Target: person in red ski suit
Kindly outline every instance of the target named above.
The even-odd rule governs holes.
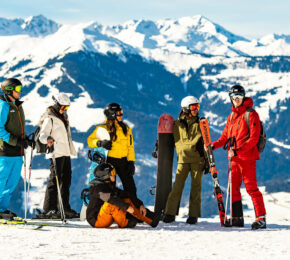
[[[213,149],[217,149],[221,147],[227,147],[229,161],[232,160],[231,167],[232,189],[232,219],[226,221],[226,226],[236,226],[243,227],[244,223],[240,189],[243,180],[246,189],[252,200],[256,215],[256,220],[252,225],[252,229],[266,228],[266,220],[265,218],[266,212],[262,195],[257,186],[256,171],[256,160],[260,160],[257,144],[259,140],[260,132],[260,121],[258,113],[255,111],[250,112],[249,117],[249,128],[245,120],[245,113],[248,108],[253,106],[253,101],[250,97],[245,97],[245,91],[243,87],[239,85],[235,85],[230,90],[229,94],[232,104],[232,112],[228,117],[226,125],[220,138],[216,141],[212,143]],[[229,140],[234,140],[234,146],[229,145]],[[251,134],[248,136],[248,132]]]

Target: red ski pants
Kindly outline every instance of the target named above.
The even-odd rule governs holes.
[[[256,160],[241,160],[237,158],[233,158],[232,163],[232,204],[236,201],[241,201],[241,197],[240,188],[243,180],[247,192],[250,196],[252,200],[254,206],[255,212],[257,217],[262,216],[266,214],[266,212],[264,204],[263,197],[257,186],[256,171]]]

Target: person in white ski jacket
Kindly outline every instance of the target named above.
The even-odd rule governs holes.
[[[59,181],[62,199],[66,218],[78,218],[79,214],[70,207],[69,200],[70,193],[69,191],[71,184],[72,173],[71,166],[71,160],[70,156],[76,156],[77,154],[74,146],[72,140],[68,117],[66,112],[70,105],[69,97],[65,93],[60,93],[57,97],[53,97],[54,105],[49,107],[41,118],[40,123],[41,126],[39,139],[41,143],[46,144],[51,147],[52,152],[45,156],[50,160],[50,170],[51,172],[46,191],[43,208],[43,212],[37,215],[38,218],[59,218],[60,216],[58,204],[57,188],[54,165],[52,159],[52,155],[54,155],[56,163],[56,168]]]

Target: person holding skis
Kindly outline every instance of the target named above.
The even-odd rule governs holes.
[[[53,96],[54,105],[48,107],[46,111],[42,116],[39,123],[41,126],[39,137],[40,142],[51,148],[51,152],[47,156],[50,161],[50,175],[46,190],[43,208],[43,213],[39,212],[36,218],[47,219],[55,218],[54,219],[60,218],[57,188],[56,175],[57,174],[59,181],[65,216],[67,218],[79,218],[79,213],[72,209],[69,202],[71,181],[72,177],[71,162],[70,156],[76,156],[77,154],[73,144],[71,134],[67,111],[70,105],[70,99],[65,93],[60,93],[56,98]],[[54,165],[52,156],[54,156],[56,165]]]
[[[25,118],[24,111],[22,106],[23,102],[19,100],[21,96],[22,88],[22,84],[17,78],[8,78],[1,85],[1,89],[3,93],[0,97],[0,218],[4,218],[11,219],[17,215],[9,210],[8,209],[12,193],[15,189],[19,181],[23,162],[22,157],[24,155],[24,151],[29,145],[32,146],[32,141],[25,135]]]
[[[196,224],[201,214],[201,183],[204,169],[206,168],[205,155],[203,141],[199,124],[199,113],[200,103],[198,99],[193,96],[187,96],[181,100],[181,111],[178,119],[175,121],[174,126],[173,133],[177,156],[177,168],[175,181],[172,190],[169,195],[167,200],[163,222],[168,223],[175,221],[175,215],[177,215],[184,185],[190,171],[191,174],[191,187],[189,203],[189,216],[186,223],[191,224]],[[208,173],[208,166],[205,172]]]
[[[94,174],[95,178],[90,182],[89,195],[90,198],[86,213],[86,219],[91,226],[97,228],[105,228],[111,226],[115,221],[120,228],[134,228],[138,222],[138,220],[143,221],[153,227],[155,227],[159,224],[160,215],[154,213],[147,209],[141,210],[135,206],[140,204],[140,200],[124,191],[116,187],[116,173],[114,168],[110,163],[101,162],[94,170]]]
[[[249,115],[249,128],[245,120],[245,113],[248,109],[253,107],[253,100],[250,98],[245,96],[245,89],[239,85],[235,85],[229,90],[229,95],[232,105],[232,112],[228,117],[226,125],[220,138],[212,144],[213,149],[217,149],[223,146],[228,149],[228,157],[231,162],[231,182],[232,190],[232,214],[231,219],[226,221],[225,226],[233,226],[242,227],[244,226],[244,222],[240,188],[243,180],[247,191],[251,198],[253,203],[256,215],[256,219],[252,225],[252,229],[257,229],[266,228],[266,212],[262,195],[257,186],[256,171],[256,160],[260,159],[257,145],[260,135],[260,121],[259,116],[256,111],[253,110]]]
[[[138,200],[136,187],[133,176],[135,172],[135,153],[134,148],[133,137],[131,129],[128,125],[123,122],[123,109],[118,103],[112,103],[107,105],[104,111],[104,113],[107,119],[105,123],[97,126],[93,133],[89,136],[87,140],[89,147],[93,148],[98,147],[103,147],[108,150],[107,162],[113,165],[122,183],[124,190],[136,201],[136,205],[140,210],[142,212],[146,211],[142,202],[143,201]],[[99,127],[103,127],[109,132],[111,140],[100,140],[96,138],[96,132]]]

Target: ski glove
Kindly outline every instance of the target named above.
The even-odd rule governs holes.
[[[128,174],[129,176],[133,176],[135,172],[135,166],[134,161],[128,161]]]
[[[27,149],[29,145],[29,140],[26,136],[25,138],[18,138],[16,146],[20,147],[24,147],[22,148]]]
[[[108,150],[111,150],[112,148],[112,141],[106,140],[101,140],[97,142],[97,146],[100,147],[102,147]]]

